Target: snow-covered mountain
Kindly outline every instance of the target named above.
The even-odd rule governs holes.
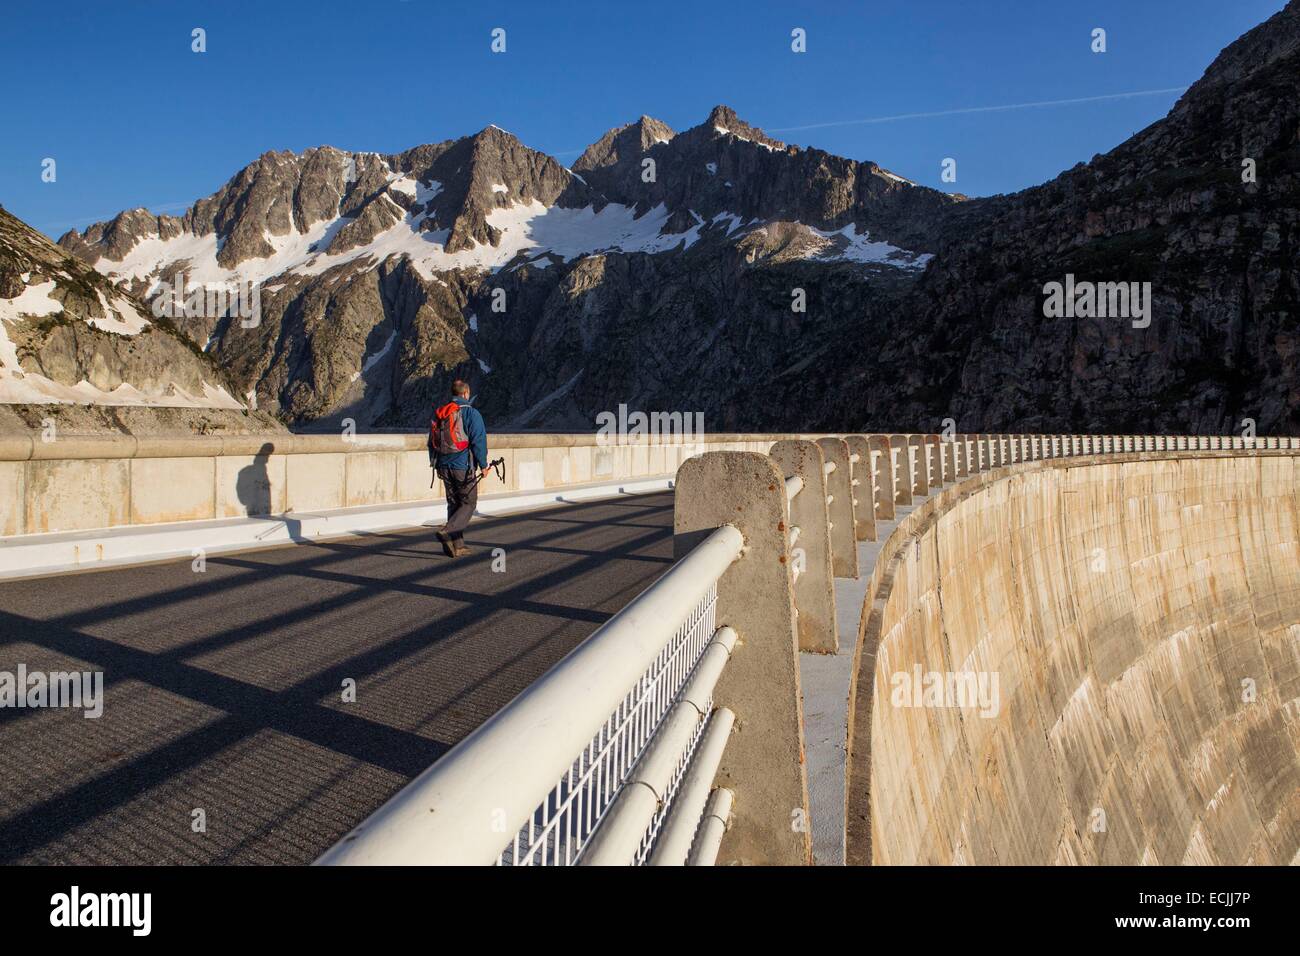
[[[24,430],[47,421],[94,428],[111,427],[111,419],[131,419],[147,430],[149,417],[161,423],[219,428],[248,426],[243,404],[230,394],[224,374],[168,321],[155,319],[148,308],[119,284],[115,285],[0,207],[0,431]],[[251,425],[262,430],[271,423],[254,415]]]
[[[569,169],[494,125],[463,139],[416,147],[400,154],[350,153],[328,147],[264,155],[181,216],[155,216],[140,208],[62,237],[59,243],[129,292],[155,304],[183,279],[186,288],[256,282],[260,292],[260,323],[253,328],[221,314],[182,314],[176,325],[235,378],[242,398],[296,426],[354,417],[363,425],[416,425],[427,415],[428,403],[455,374],[480,382],[485,407],[516,424],[589,426],[596,412],[619,402],[665,402],[659,383],[609,372],[622,347],[604,341],[612,323],[591,320],[591,272],[649,268],[686,281],[702,267],[803,266],[852,270],[859,282],[889,284],[921,273],[931,257],[934,223],[943,209],[961,199],[910,183],[876,166],[780,143],[718,106],[702,124],[679,134],[648,116],[604,135]],[[674,284],[660,278],[634,293],[664,297]],[[569,307],[588,317],[575,326]],[[674,335],[675,345],[697,337]]]
[[[1300,274],[1294,259],[1300,244],[1300,0],[1230,45],[1166,117],[1106,154],[1014,195],[971,200],[919,186],[873,164],[780,143],[721,107],[682,133],[648,116],[607,132],[569,168],[493,126],[466,138],[384,155],[329,149],[266,154],[178,219],[135,210],[61,239],[61,245],[117,283],[104,299],[135,295],[156,306],[182,270],[191,282],[254,280],[261,294],[258,322],[207,309],[174,323],[231,382],[230,395],[292,426],[422,427],[453,376],[469,379],[491,426],[591,430],[599,413],[618,409],[702,412],[707,430],[939,430],[949,418],[963,431],[1238,432],[1249,419],[1262,434],[1300,430]],[[1044,291],[1069,275],[1091,284],[1150,286],[1150,323],[1049,311]],[[9,295],[46,301],[9,278]]]

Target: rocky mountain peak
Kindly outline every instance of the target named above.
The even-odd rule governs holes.
[[[762,144],[775,149],[785,149],[785,144],[768,136],[760,129],[751,125],[740,119],[733,109],[724,105],[718,105],[713,108],[702,127],[716,132],[732,134],[742,139]]]
[[[636,160],[648,150],[659,144],[671,141],[676,134],[674,130],[662,121],[643,115],[635,122],[609,130],[597,141],[588,147],[574,164],[572,169],[582,174],[608,167],[614,167]]]

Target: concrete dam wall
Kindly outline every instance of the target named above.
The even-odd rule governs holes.
[[[1163,453],[1027,463],[982,474],[943,491],[909,515],[886,544],[869,591],[850,716],[850,773],[847,801],[849,863],[890,864],[1219,864],[1296,862],[1300,841],[1300,459],[1294,451],[1248,455]]]

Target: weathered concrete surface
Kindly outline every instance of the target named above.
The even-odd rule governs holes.
[[[714,691],[714,703],[734,710],[736,721],[714,783],[734,791],[733,817],[719,851],[718,864],[807,865],[813,858],[807,823],[809,812],[797,639],[794,626],[794,595],[787,541],[789,518],[781,472],[773,459],[754,452],[723,452],[690,459],[678,470],[674,517],[675,555],[680,560],[707,532],[728,523],[744,534],[745,550],[718,581],[716,615],[718,626],[730,625],[740,639]]]
[[[869,588],[851,715],[848,861],[886,863],[1290,863],[1300,847],[1300,462],[1294,453],[1147,452],[1091,462],[1052,459],[984,473],[937,494],[908,516],[885,544]],[[923,673],[969,672],[998,680],[997,707],[906,706],[900,690],[917,667]]]
[[[877,541],[875,512],[878,506],[876,492],[878,478],[873,469],[873,459],[879,457],[879,452],[873,454],[869,440],[866,435],[849,435],[844,438],[849,448],[852,474],[851,487],[856,542]]]
[[[800,650],[822,653],[835,653],[837,647],[832,558],[823,452],[817,442],[802,440],[781,440],[772,445],[770,455],[783,477],[800,477],[804,487],[788,506],[791,530],[798,528],[798,537],[790,546],[794,593],[798,609],[797,622],[798,646]]]
[[[854,491],[852,482],[854,473],[848,443],[842,438],[827,437],[818,439],[817,443],[822,450],[825,464],[835,466],[826,476],[827,513],[830,524],[829,532],[832,554],[834,576],[854,578],[858,577],[857,542],[857,528],[853,501]]]

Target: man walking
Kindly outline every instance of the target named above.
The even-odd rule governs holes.
[[[429,448],[432,464],[443,483],[447,506],[447,521],[437,535],[448,557],[458,557],[469,553],[470,549],[465,545],[463,534],[473,515],[476,506],[478,480],[489,473],[485,426],[481,414],[470,405],[470,387],[465,381],[457,380],[452,383],[452,401],[436,409],[430,432]]]

